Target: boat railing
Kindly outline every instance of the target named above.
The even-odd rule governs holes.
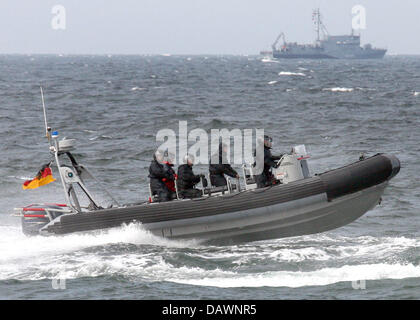
[[[179,195],[178,184],[178,180],[177,176],[175,176],[175,180],[174,181],[176,196],[177,200],[181,199],[180,198]]]
[[[251,164],[243,164],[242,168],[244,181],[246,190],[254,189],[257,187],[255,179],[255,174],[254,176],[253,168]]]

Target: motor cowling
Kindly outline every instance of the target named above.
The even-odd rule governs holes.
[[[307,160],[309,157],[306,152],[306,149],[304,145],[299,145],[292,148],[292,152],[290,154],[286,154],[282,156],[278,163],[278,167],[273,169],[273,176],[283,184],[286,184],[298,180],[309,178],[310,176]]]

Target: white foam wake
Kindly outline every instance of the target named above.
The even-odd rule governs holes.
[[[88,233],[78,233],[59,236],[51,236],[47,237],[41,236],[36,236],[28,237],[22,234],[20,227],[0,227],[0,231],[2,235],[0,239],[0,266],[5,263],[30,259],[34,257],[40,257],[66,253],[86,248],[110,244],[125,243],[139,245],[143,244],[170,247],[190,247],[196,244],[194,241],[175,241],[156,236],[142,228],[140,224],[134,223],[120,227]]]
[[[401,258],[407,251],[420,246],[420,239],[366,236],[353,238],[349,237],[331,236],[324,234],[267,241],[223,247],[201,246],[193,241],[174,241],[155,236],[142,228],[140,224],[132,224],[122,227],[85,234],[72,234],[64,236],[37,237],[27,237],[21,234],[20,227],[0,226],[0,279],[35,280],[56,278],[71,279],[83,277],[111,276],[116,275],[139,281],[168,281],[193,285],[223,287],[295,287],[325,285],[345,281],[389,279],[400,279],[420,276],[420,267]],[[255,267],[268,263],[275,268],[267,269]],[[291,265],[299,265],[299,271],[290,270]]]
[[[366,280],[393,279],[401,279],[415,277],[420,277],[420,267],[412,264],[403,265],[401,264],[367,264],[365,265],[348,265],[338,268],[326,268],[314,271],[304,272],[281,271],[275,272],[268,272],[260,274],[247,274],[247,275],[227,273],[217,277],[205,277],[194,279],[171,279],[172,282],[194,285],[220,287],[224,288],[233,287],[288,287],[321,286],[340,282]]]

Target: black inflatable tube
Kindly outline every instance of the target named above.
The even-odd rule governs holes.
[[[330,201],[335,198],[348,194],[353,193],[389,180],[399,172],[400,168],[400,161],[394,155],[378,154],[374,156],[349,165],[344,167],[326,172],[319,175],[325,186],[329,202]]]

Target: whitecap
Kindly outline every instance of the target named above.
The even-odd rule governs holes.
[[[24,180],[29,180],[33,179],[33,177],[17,176],[8,176],[6,177],[15,179]]]
[[[299,72],[294,72],[282,71],[277,75],[292,76],[304,76],[302,77],[307,76],[303,73]]]
[[[262,58],[261,61],[261,62],[266,63],[279,63],[279,61],[275,60],[270,59],[272,58],[264,57],[266,58]]]
[[[138,86],[131,88],[131,91],[140,91],[145,89],[146,88],[136,87]]]
[[[350,92],[354,91],[354,88],[339,87],[336,87],[332,88],[324,88],[323,91],[340,92]]]
[[[268,84],[271,85],[276,83],[279,81],[269,81]]]

